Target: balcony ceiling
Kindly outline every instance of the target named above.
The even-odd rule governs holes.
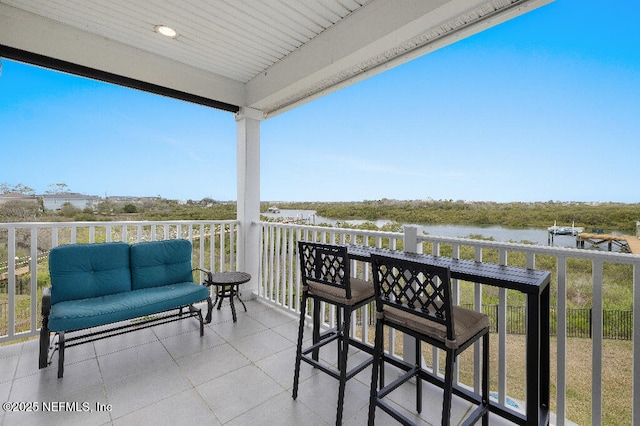
[[[126,0],[0,0],[0,55],[153,91],[159,88],[168,89],[170,95],[234,111],[243,105],[260,110],[267,116],[276,114],[454,42],[550,2],[551,0],[357,0],[149,0],[141,2]],[[177,38],[167,38],[154,32],[157,25],[168,25],[177,30]]]

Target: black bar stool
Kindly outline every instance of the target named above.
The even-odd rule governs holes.
[[[338,402],[336,424],[340,425],[342,421],[346,381],[354,376],[372,363],[372,356],[349,371],[347,367],[347,355],[350,344],[371,353],[371,348],[354,339],[349,336],[352,314],[357,309],[373,301],[375,296],[372,283],[350,277],[350,264],[346,247],[301,241],[298,245],[300,260],[300,269],[303,286],[302,299],[294,376],[293,399],[297,399],[301,361],[304,361],[339,380]],[[320,301],[336,306],[337,316],[336,327],[320,333]],[[313,338],[311,347],[303,349],[302,345],[307,303],[309,299],[313,299]],[[338,369],[319,361],[319,351],[323,346],[337,340],[338,346]]]
[[[482,418],[484,425],[488,425],[489,393],[489,318],[484,314],[452,305],[449,268],[431,265],[423,263],[372,254],[372,263],[376,296],[376,331],[368,424],[374,425],[375,410],[378,406],[404,425],[414,424],[384,400],[385,396],[414,377],[416,378],[416,412],[422,412],[422,379],[444,388],[441,425],[449,425],[453,387],[454,364],[458,355],[482,337],[483,350],[481,395],[477,396],[478,405],[465,420],[464,424],[471,424]],[[389,356],[383,351],[384,327],[391,327],[416,338],[415,361],[413,365]],[[422,357],[420,348],[422,340],[446,352],[446,367],[444,380],[423,368],[421,362]],[[384,381],[384,364],[385,360],[406,372],[385,387]],[[380,388],[378,389],[378,371],[380,375]]]

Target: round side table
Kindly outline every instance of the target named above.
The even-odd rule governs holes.
[[[223,299],[229,298],[232,311],[233,321],[236,322],[237,320],[236,312],[234,302],[234,296],[240,301],[246,313],[247,309],[244,303],[238,295],[239,289],[239,285],[248,282],[251,278],[250,274],[243,272],[221,272],[213,273],[205,280],[205,285],[210,286],[215,286],[215,299],[213,303],[215,305],[217,301],[217,309],[220,310]]]

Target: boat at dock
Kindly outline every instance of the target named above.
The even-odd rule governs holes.
[[[576,227],[573,223],[571,227],[567,226],[558,226],[554,220],[554,225],[548,228],[548,232],[553,235],[570,235],[575,236],[583,232],[584,228]]]

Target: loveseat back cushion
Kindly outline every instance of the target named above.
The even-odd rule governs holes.
[[[85,244],[73,244],[56,247],[51,250],[49,256],[49,268],[51,280],[51,303],[55,304],[62,301],[90,298],[131,291],[131,285],[129,244],[122,242],[111,242],[107,243]]]
[[[137,243],[131,246],[130,257],[132,284],[132,289],[135,290],[166,285],[193,281],[191,255],[192,257],[192,246],[188,240],[179,239]]]

